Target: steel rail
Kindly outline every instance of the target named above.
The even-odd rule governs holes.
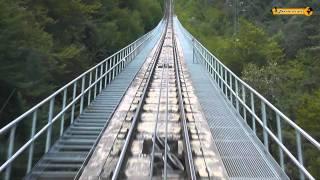
[[[174,59],[176,70],[176,75],[178,91],[179,100],[180,110],[180,115],[182,122],[184,142],[184,146],[186,150],[186,157],[185,157],[188,163],[188,171],[190,179],[195,180],[197,179],[194,165],[192,152],[189,134],[187,124],[185,111],[184,106],[183,96],[182,94],[180,77],[180,73],[178,61],[178,56],[177,51],[178,53],[175,36],[173,34],[173,42],[174,46],[173,50],[174,54]]]
[[[154,130],[152,140],[153,143],[152,144],[151,161],[150,168],[151,172],[150,173],[150,180],[152,179],[153,175],[154,158],[155,154],[154,155],[155,151],[155,144],[157,133],[159,117],[160,111],[160,107],[162,92],[163,81],[164,71],[164,65],[163,63],[162,69],[160,85],[159,94],[157,110],[157,114]]]
[[[181,67],[182,75],[182,79],[185,81],[186,78],[185,77],[184,71]],[[186,91],[185,93],[189,96],[190,96],[190,94],[188,90],[188,87],[186,86],[185,85]],[[191,105],[190,108],[192,113],[192,117],[195,119],[193,111],[193,107]],[[202,140],[199,139],[200,145],[200,146],[204,147],[205,146],[202,141]],[[207,163],[206,157],[204,157],[204,162]],[[181,65],[179,66],[182,66],[181,63],[182,65],[181,61],[179,61],[177,62]],[[197,123],[194,124],[196,128],[197,129]],[[198,137],[199,135],[198,129],[197,131]],[[208,170],[206,170],[208,173],[209,174]],[[203,152],[202,153],[204,156]],[[201,113],[202,115],[202,112]],[[204,117],[204,114],[203,115]]]
[[[148,88],[150,84],[151,80],[153,74],[158,60],[160,55],[163,44],[165,37],[165,35],[167,31],[168,21],[167,21],[165,33],[163,35],[162,33],[161,42],[157,48],[157,50],[155,53],[155,59],[151,68],[151,72],[146,82],[146,85],[144,89],[140,100],[136,110],[133,118],[132,123],[128,132],[127,135],[125,142],[121,151],[120,156],[115,169],[112,176],[112,180],[116,180],[118,178],[120,170],[121,170],[122,164],[126,155],[129,143],[130,143],[132,135],[138,120],[138,118],[140,114],[142,106],[143,101],[144,102],[147,92]]]
[[[166,53],[166,62],[167,60],[166,69],[167,67],[166,76],[166,108],[165,113],[166,111],[165,125],[166,123],[165,130],[165,145],[164,162],[164,180],[167,180],[167,167],[168,149],[168,122],[169,116],[168,118],[169,101],[169,97],[168,99],[169,93],[169,75],[168,60],[168,56]],[[172,4],[171,0],[169,0],[169,4],[168,22],[168,26],[171,26],[171,39],[172,37],[173,29],[172,14],[172,9],[171,4]]]
[[[138,90],[140,87],[143,87],[143,82],[144,81],[140,82]],[[149,69],[150,65],[152,65],[152,61],[153,62],[152,60],[148,65],[147,69]],[[147,70],[145,73],[144,71],[143,77],[148,76],[146,75],[148,72]],[[117,140],[118,139],[114,139],[112,145],[114,145]],[[99,174],[99,178],[103,172],[103,169],[102,169]],[[118,136],[119,134],[121,129],[118,129],[117,134]],[[121,125],[122,126],[125,122],[122,122]],[[103,166],[105,166],[106,162],[105,161]],[[130,105],[134,104],[132,101]],[[110,153],[106,156],[109,157]],[[139,92],[136,92],[136,96],[137,94]],[[128,115],[127,113],[126,116]]]
[[[164,179],[166,180],[167,178],[167,165],[168,149],[168,118],[168,113],[169,97],[168,99],[169,93],[169,75],[168,60],[168,56],[166,53],[166,60],[167,64],[165,65],[166,67],[166,108],[165,112],[166,116],[165,121],[166,126],[165,127],[165,145],[164,162]]]
[[[138,90],[140,87],[142,87],[143,82],[140,82]],[[144,72],[143,77],[145,77],[147,73],[147,72],[148,71]],[[99,178],[103,172],[102,169],[99,175]],[[147,69],[148,69],[150,65],[151,65],[153,64],[149,63]],[[117,139],[115,139],[112,144],[114,145],[114,144],[116,140]],[[95,150],[93,146],[92,150],[92,154],[94,150]],[[102,137],[103,134],[103,131],[100,133]],[[135,74],[137,75],[138,74],[140,70]],[[121,125],[125,124],[124,123],[123,121]],[[120,131],[120,128],[118,132],[117,135]],[[142,66],[139,68],[142,69]],[[129,87],[126,89],[129,89],[130,85]],[[89,161],[89,160],[90,159],[86,160]],[[105,161],[104,165],[106,163]],[[131,84],[133,81],[130,83]],[[131,105],[133,104],[132,102]],[[115,110],[116,112],[116,107]],[[106,126],[105,129],[107,126],[106,124]],[[109,153],[108,156],[110,155]],[[158,44],[157,42],[156,44]],[[163,23],[163,20],[162,21]],[[118,105],[119,107],[119,104]]]

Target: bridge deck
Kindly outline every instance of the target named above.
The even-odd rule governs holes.
[[[192,80],[195,91],[211,130],[214,142],[220,154],[223,163],[230,179],[286,179],[286,176],[268,153],[264,150],[260,141],[247,126],[240,117],[228,103],[215,83],[213,83],[207,72],[201,64],[193,63],[193,50],[191,42],[183,35],[182,30],[177,24],[177,19],[175,19],[175,30],[183,50],[184,57]],[[127,89],[159,38],[160,32],[148,43],[142,51],[128,66],[123,72],[119,74],[111,84],[101,92],[88,108],[81,114],[49,151],[37,164],[27,178],[30,179],[51,179],[56,179],[60,177],[72,179],[77,173],[101,131],[110,118],[113,112],[121,100]]]
[[[159,32],[149,41],[143,49],[121,73],[108,85],[84,111],[65,132],[59,140],[54,145],[50,150],[37,164],[26,179],[73,179],[82,165],[100,133],[110,118],[114,110],[120,102],[127,89],[152,49],[159,38],[160,34]]]
[[[281,168],[272,161],[274,161],[272,157],[262,149],[262,145],[258,139],[254,134],[252,130],[249,129],[240,116],[238,116],[231,106],[227,102],[221,91],[211,79],[203,65],[198,63],[193,63],[193,51],[192,42],[183,35],[181,27],[178,24],[176,17],[175,19],[175,29],[179,40],[183,49],[184,57],[195,91],[211,130],[213,138],[217,147],[230,179],[285,179],[287,178],[282,172]]]

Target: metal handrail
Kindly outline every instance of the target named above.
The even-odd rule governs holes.
[[[252,118],[253,131],[256,134],[255,120],[263,127],[263,142],[267,151],[269,151],[269,144],[268,135],[278,144],[279,148],[280,164],[281,168],[285,171],[285,166],[283,153],[284,151],[287,155],[294,163],[298,167],[300,175],[300,179],[304,179],[306,175],[310,179],[315,179],[306,168],[303,163],[303,155],[301,139],[301,135],[313,145],[318,150],[320,150],[320,143],[318,142],[300,127],[273,105],[259,93],[254,89],[242,80],[227,67],[184,28],[177,18],[177,22],[182,32],[189,40],[193,47],[194,58],[198,58],[206,68],[210,75],[215,81],[222,92],[226,97],[229,102],[241,117],[240,106],[241,103],[243,110],[243,117],[247,123],[246,112],[249,112]],[[296,144],[298,157],[294,156],[283,143],[282,135],[281,120],[283,120],[289,124],[295,131],[296,135]],[[267,126],[267,113],[266,106],[276,114],[277,134],[276,136]],[[260,119],[259,115],[255,111],[254,105],[257,100],[260,100],[262,117]],[[246,89],[250,95],[250,107],[247,105],[246,98]],[[233,102],[233,97],[235,97],[235,105]],[[233,88],[233,82],[235,85],[235,91]]]
[[[45,132],[47,132],[45,151],[47,153],[52,145],[51,141],[52,137],[52,125],[59,119],[61,120],[60,133],[60,138],[64,131],[64,121],[66,112],[72,108],[70,119],[72,125],[75,114],[75,106],[80,100],[80,107],[79,116],[85,107],[89,105],[102,90],[104,88],[111,82],[142,49],[145,44],[156,34],[160,31],[163,23],[161,20],[155,29],[149,32],[130,44],[109,57],[105,59],[68,83],[56,91],[36,105],[0,129],[0,137],[3,136],[9,132],[9,145],[7,148],[7,159],[4,163],[0,164],[0,173],[5,170],[4,179],[6,180],[10,179],[12,163],[19,156],[29,147],[28,161],[26,175],[30,172],[32,165],[34,147],[33,144],[36,139]],[[17,125],[31,115],[32,115],[32,124],[31,135],[27,142],[25,143],[14,152],[14,142]],[[36,133],[37,114],[40,108],[42,108],[49,102],[48,122]],[[62,107],[56,115],[54,115],[55,102],[55,98],[62,93],[63,97]],[[73,87],[73,93],[69,93],[70,97],[72,94],[72,101],[67,104],[68,95],[67,94],[68,88]],[[81,85],[81,93],[77,93],[77,84]],[[84,97],[87,96],[88,103],[84,105]],[[93,73],[95,73],[94,81],[92,83]],[[89,81],[86,83],[87,79],[89,75]],[[89,86],[85,88],[86,84]],[[93,99],[91,97],[93,93]]]

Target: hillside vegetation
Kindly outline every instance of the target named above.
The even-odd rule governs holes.
[[[185,27],[225,64],[273,103],[293,120],[319,141],[320,137],[320,32],[319,24],[320,22],[320,15],[315,15],[310,17],[300,16],[272,16],[270,11],[272,7],[276,6],[281,7],[304,7],[309,6],[315,8],[320,6],[320,2],[316,0],[304,1],[293,0],[283,1],[272,1],[258,0],[254,1],[244,0],[239,0],[237,5],[238,17],[235,21],[234,0],[217,1],[209,0],[176,0],[175,8],[179,19]],[[311,171],[316,177],[320,178],[320,161],[319,150],[305,152],[306,157],[305,161]],[[295,143],[295,137],[294,132],[286,132],[287,143],[290,147]],[[292,170],[289,164],[287,171],[291,172],[292,177],[297,177],[297,170]],[[310,145],[304,144],[304,148]],[[291,148],[295,151],[295,147]]]
[[[65,84],[90,67],[136,39],[151,29],[158,23],[162,16],[162,0],[136,0],[132,1],[120,0],[0,0],[0,120],[0,127],[6,124],[30,107],[35,104],[58,88]]]

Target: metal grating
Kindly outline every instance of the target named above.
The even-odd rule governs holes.
[[[261,157],[259,153],[251,141],[216,141],[216,144],[222,158],[229,157],[249,157],[259,158]]]
[[[261,179],[262,178],[275,178],[274,174],[263,159],[259,158],[223,158],[224,163],[226,167],[227,172],[230,177],[257,178]]]
[[[247,140],[248,138],[248,137],[245,132],[241,129],[237,127],[236,128],[232,127],[230,128],[211,128],[211,132],[215,140]]]
[[[230,118],[222,116],[218,116],[210,115],[209,113],[210,112],[204,111],[205,114],[209,114],[209,115],[206,115],[206,117],[208,121],[209,126],[210,128],[219,127],[238,127],[238,126],[237,122],[233,121],[229,121]]]

